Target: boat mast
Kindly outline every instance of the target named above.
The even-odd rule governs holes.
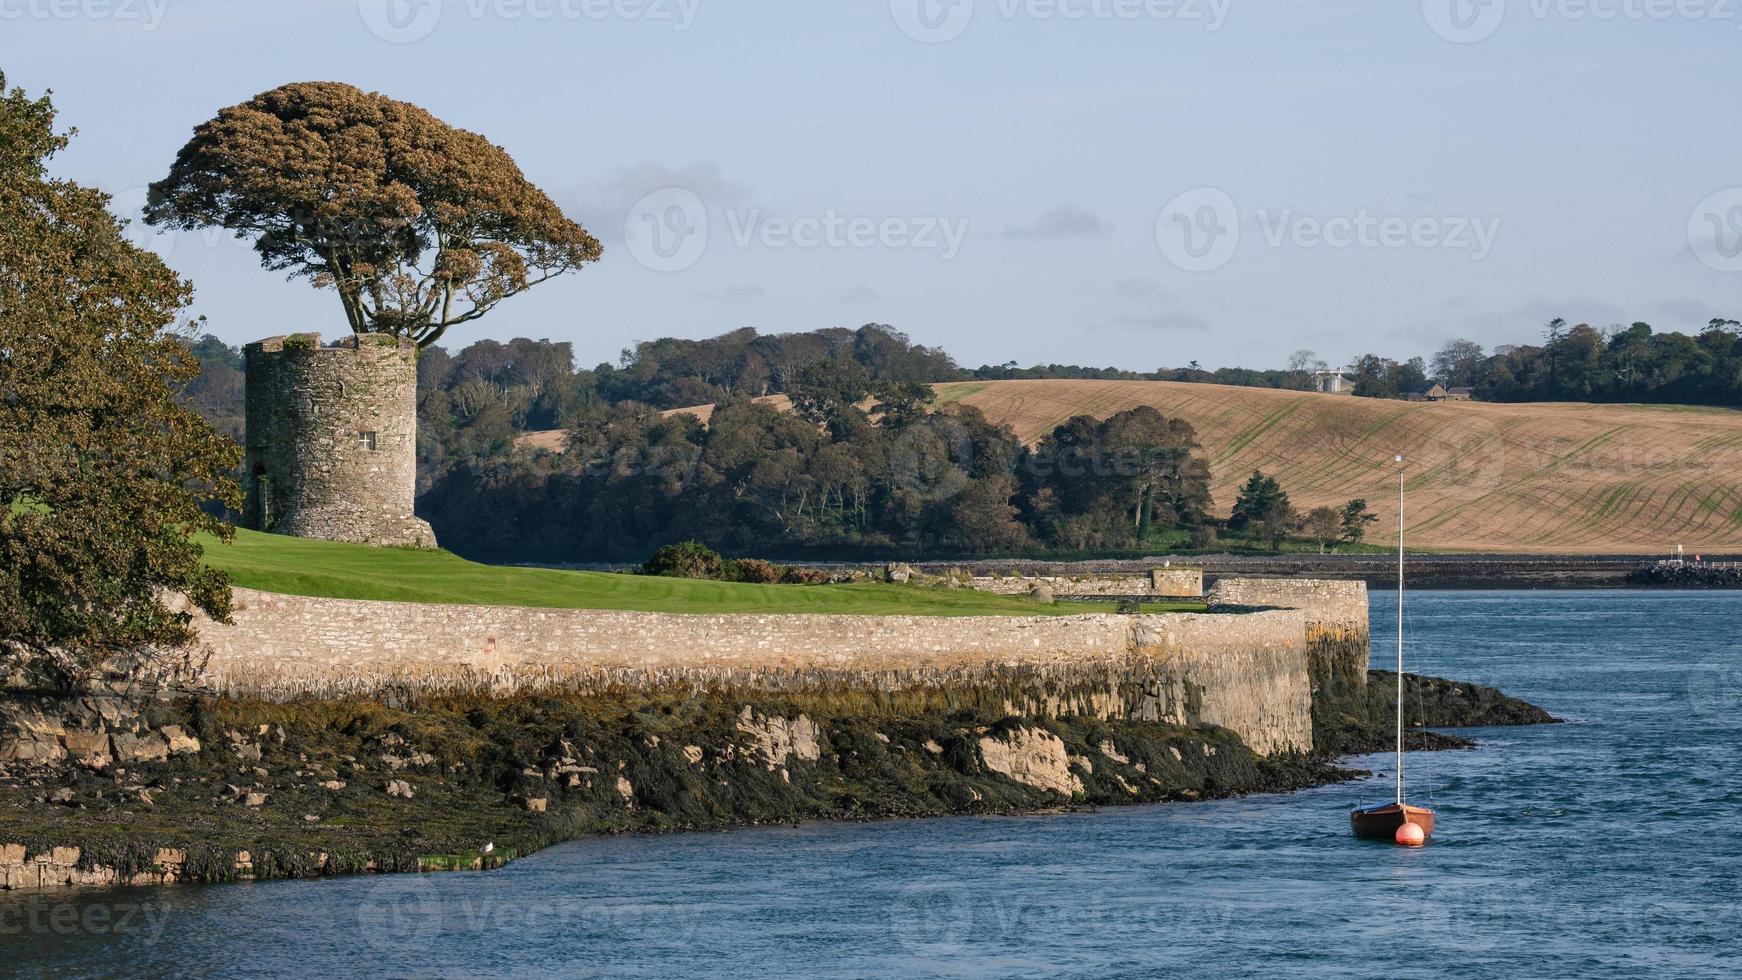
[[[1396,784],[1397,802],[1400,808],[1404,805],[1404,743],[1403,712],[1404,694],[1403,677],[1404,661],[1403,657],[1404,643],[1403,637],[1404,619],[1404,483],[1403,456],[1399,453],[1394,459],[1399,465],[1398,530],[1398,594],[1397,617],[1397,658],[1396,673],[1397,689],[1396,712]]]

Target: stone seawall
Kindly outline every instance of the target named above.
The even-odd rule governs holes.
[[[977,590],[1009,595],[1028,595],[1037,587],[1044,587],[1056,596],[1083,596],[1197,598],[1203,596],[1203,572],[1201,568],[1185,567],[1181,568],[1157,568],[1143,574],[1026,575],[1021,574],[976,576],[971,579],[971,586]]]
[[[580,692],[688,687],[704,691],[794,692],[851,689],[872,704],[901,709],[1001,705],[1008,713],[1047,717],[1072,714],[1226,726],[1260,754],[1307,750],[1312,746],[1305,615],[1296,609],[1222,614],[949,617],[777,615],[703,615],[511,607],[430,605],[316,598],[237,590],[233,625],[200,623],[202,642],[210,649],[209,683],[220,694],[276,700],[374,695],[382,692],[507,694],[546,689]]]
[[[1370,651],[1368,590],[1364,581],[1284,578],[1226,577],[1217,580],[1206,597],[1211,609],[1270,607],[1302,610],[1310,665],[1315,746],[1324,747],[1328,733],[1346,724],[1350,717],[1365,711],[1366,683]]]

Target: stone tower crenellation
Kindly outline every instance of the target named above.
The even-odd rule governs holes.
[[[407,339],[384,335],[354,335],[331,347],[322,347],[319,334],[295,334],[261,340],[245,347],[246,391],[244,486],[246,493],[243,524],[249,528],[303,537],[394,546],[435,547],[431,526],[414,515],[416,468],[416,345]]]

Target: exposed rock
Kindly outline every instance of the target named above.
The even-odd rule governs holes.
[[[633,801],[634,790],[633,786],[628,779],[618,776],[615,787],[618,794],[622,797],[625,802]]]
[[[169,744],[163,737],[154,733],[139,735],[116,733],[110,737],[115,759],[122,762],[151,762],[167,760],[169,754]]]
[[[1114,744],[1111,740],[1103,740],[1098,747],[1100,752],[1105,756],[1121,764],[1130,764],[1130,759],[1119,752]]]
[[[94,731],[69,730],[61,737],[67,752],[82,764],[96,768],[103,768],[109,762],[111,755],[110,739],[107,734],[100,730]]]
[[[319,784],[320,787],[327,790],[337,792],[346,788],[346,782],[338,780],[328,780]]]
[[[197,738],[186,733],[182,727],[174,725],[167,725],[160,729],[168,744],[168,749],[171,755],[196,754],[201,750],[201,743]]]
[[[884,577],[887,582],[894,583],[907,583],[914,578],[915,572],[911,565],[904,563],[889,563],[884,570]]]
[[[704,753],[700,746],[692,745],[687,745],[683,747],[683,754],[687,762],[692,765],[698,764],[702,760]]]
[[[815,761],[820,758],[821,750],[817,740],[820,729],[808,716],[801,714],[795,719],[757,715],[748,705],[739,714],[738,729],[758,740],[755,749],[761,754],[770,772],[785,763],[790,755],[806,761]]]
[[[410,784],[402,780],[391,780],[386,784],[385,792],[390,796],[408,799],[413,798],[414,792]]]
[[[6,739],[0,739],[0,762],[48,763],[60,761],[66,754],[57,736],[37,736],[32,733],[25,732]]]
[[[1046,729],[1018,727],[1010,732],[1005,739],[980,738],[979,748],[986,767],[1017,782],[1069,796],[1082,793],[1085,789],[1079,777],[1070,771],[1070,759],[1063,741]]]
[[[523,808],[530,812],[539,813],[543,813],[547,812],[548,806],[548,799],[543,797],[535,798],[524,798],[521,802]]]
[[[266,804],[269,798],[268,794],[260,792],[247,792],[244,798],[244,803],[247,807],[254,808],[260,807]]]

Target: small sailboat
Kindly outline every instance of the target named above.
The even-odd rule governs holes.
[[[1360,838],[1392,840],[1404,846],[1420,846],[1433,834],[1436,814],[1430,809],[1406,804],[1404,797],[1404,655],[1404,528],[1404,487],[1403,456],[1397,455],[1395,460],[1399,465],[1397,650],[1396,739],[1396,802],[1373,807],[1354,809],[1349,816],[1353,833]]]

